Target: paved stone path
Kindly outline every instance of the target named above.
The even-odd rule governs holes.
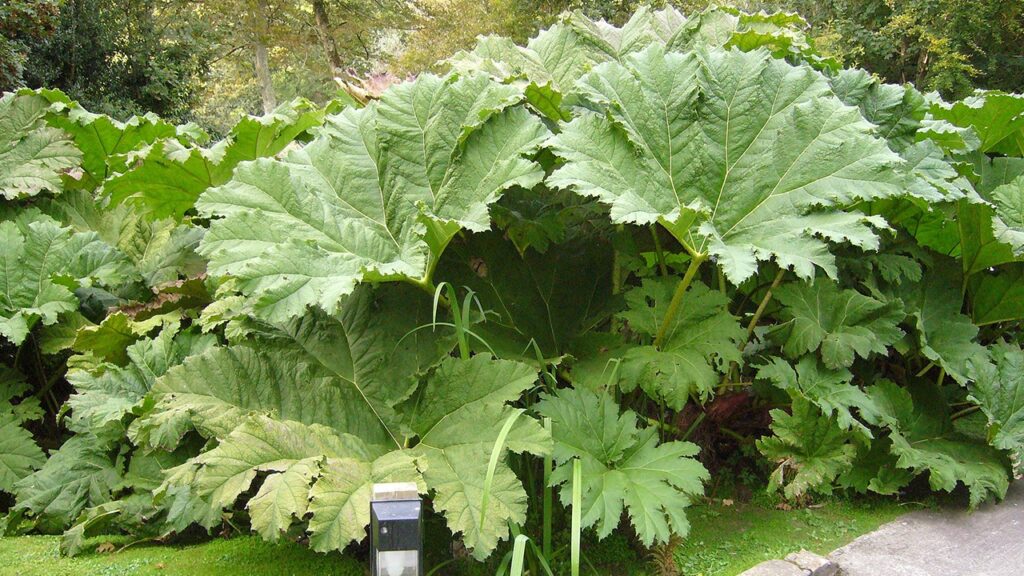
[[[865,535],[832,553],[829,558],[840,567],[843,576],[1024,576],[1024,484],[1017,482],[1012,485],[1006,498],[1001,504],[984,506],[972,513],[964,511],[920,511],[911,513],[883,526],[876,531]]]
[[[775,560],[758,565],[740,576],[832,576],[838,570],[838,576],[1024,576],[1024,480],[1012,484],[1005,500],[998,505],[988,504],[972,513],[962,510],[922,511],[912,512],[861,537],[830,554],[827,560],[821,557],[821,567],[811,567],[791,556],[784,560]]]

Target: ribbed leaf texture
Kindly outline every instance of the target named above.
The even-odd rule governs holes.
[[[36,196],[45,191],[56,193],[62,191],[61,174],[78,166],[82,159],[82,154],[68,135],[59,129],[48,127],[44,121],[50,105],[45,99],[30,92],[23,94],[7,93],[0,98],[0,196],[7,200]]]
[[[879,246],[872,227],[886,227],[882,219],[839,210],[853,202],[901,195],[906,177],[897,170],[900,161],[857,110],[846,106],[833,95],[825,79],[811,68],[774,60],[768,53],[710,50],[686,53],[666,53],[656,44],[620,62],[602,64],[576,84],[580,100],[593,112],[584,112],[549,142],[554,152],[567,162],[548,179],[552,186],[569,187],[609,205],[613,222],[640,224],[661,223],[690,250],[713,255],[728,278],[737,284],[754,274],[758,261],[774,258],[781,266],[793,269],[800,277],[811,278],[817,266],[834,278],[836,265],[825,240],[846,241],[869,250]]]
[[[697,445],[678,441],[659,443],[656,428],[637,428],[637,414],[631,411],[620,412],[619,408],[609,396],[580,388],[560,390],[557,394],[545,396],[538,408],[542,414],[552,419],[556,467],[550,479],[559,486],[562,504],[569,506],[572,500],[572,461],[579,458],[582,464],[582,523],[584,527],[594,526],[600,539],[617,529],[624,509],[644,545],[667,542],[673,534],[685,536],[690,528],[684,511],[693,499],[703,494],[703,484],[709,477],[707,470],[694,458],[698,451]]]
[[[478,231],[489,228],[488,205],[496,201],[505,189],[515,185],[531,187],[544,176],[539,166],[526,158],[537,149],[548,132],[540,120],[515,105],[522,97],[518,90],[480,75],[442,78],[428,74],[389,89],[377,103],[360,110],[348,109],[330,119],[318,138],[280,160],[261,160],[241,165],[230,183],[203,193],[197,205],[201,214],[216,218],[200,249],[210,260],[210,272],[238,278],[256,313],[267,320],[282,321],[300,315],[311,305],[335,313],[341,300],[360,281],[403,280],[426,283],[450,238],[461,228]]]

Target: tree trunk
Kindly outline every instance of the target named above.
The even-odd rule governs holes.
[[[928,48],[924,46],[918,58],[915,82],[915,87],[919,90],[924,90],[925,88],[924,84],[928,71],[929,55]]]
[[[316,29],[325,57],[328,62],[332,76],[337,76],[343,67],[343,64],[339,55],[332,31],[328,12],[324,0],[311,0],[315,19]]]
[[[266,17],[266,0],[257,0],[254,7],[253,36],[253,46],[255,70],[261,89],[261,97],[264,113],[268,113],[276,108],[277,102],[270,69],[266,39],[269,32],[269,27]]]

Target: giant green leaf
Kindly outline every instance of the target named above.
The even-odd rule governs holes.
[[[376,104],[360,110],[349,109],[331,118],[319,137],[304,148],[288,154],[283,160],[260,160],[240,166],[232,182],[204,193],[196,206],[202,214],[216,218],[200,249],[209,259],[212,274],[235,276],[260,316],[275,321],[291,318],[313,305],[332,313],[358,281],[406,280],[426,284],[444,247],[461,227],[478,232],[489,228],[488,208],[511,185],[532,186],[542,179],[541,167],[523,157],[536,151],[547,131],[540,121],[515,104],[521,97],[518,91],[480,75],[463,77],[422,75],[416,81],[391,87]]]
[[[579,96],[595,111],[582,114],[549,142],[554,152],[567,162],[548,179],[553,186],[568,187],[610,205],[613,222],[641,224],[661,222],[690,250],[712,254],[731,281],[740,282],[755,273],[757,261],[775,258],[782,267],[792,267],[801,277],[810,278],[816,266],[835,276],[834,261],[823,238],[833,241],[848,241],[863,248],[877,248],[878,240],[868,225],[885,226],[882,220],[836,209],[855,201],[901,195],[905,177],[896,169],[900,160],[873,132],[858,110],[845,106],[831,94],[827,83],[814,70],[775,60],[764,52],[712,51],[684,54],[666,53],[655,45],[618,63],[604,63],[578,82]]]
[[[172,313],[165,315],[157,315],[142,321],[135,320],[125,313],[119,311],[108,314],[99,324],[92,325],[88,321],[81,323],[77,317],[72,321],[65,320],[62,324],[71,324],[76,330],[69,347],[78,353],[87,354],[98,360],[109,362],[119,366],[125,366],[129,360],[128,347],[160,327],[172,326],[177,327],[180,321],[180,314]]]
[[[309,522],[310,545],[316,551],[341,550],[350,542],[362,540],[365,535],[365,528],[370,522],[370,503],[374,483],[418,481],[421,492],[425,490],[417,460],[406,451],[392,451],[370,462],[349,458],[329,458],[322,464],[322,477],[310,488],[308,508],[312,515]]]
[[[704,47],[737,48],[744,51],[766,49],[777,58],[791,58],[804,61],[820,67],[835,67],[835,62],[822,58],[810,43],[804,31],[809,27],[805,19],[795,12],[767,12],[748,13],[726,6],[712,6],[693,16],[680,26],[667,42],[668,48],[675,51]]]
[[[18,96],[8,93],[0,101],[0,183],[0,193],[5,200],[35,196],[45,191],[61,192],[61,174],[77,166],[82,155],[66,134],[57,129],[47,127],[41,119],[45,112],[45,106],[36,106],[31,96]]]
[[[61,192],[61,173],[79,165],[82,154],[63,131],[46,126],[45,116],[49,109],[49,102],[33,93],[21,94],[7,93],[0,100],[0,194],[6,200],[35,196],[44,191]]]
[[[991,194],[995,213],[993,220],[993,233],[999,241],[1012,247],[1015,257],[1024,257],[1024,174],[1014,180],[993,190]]]
[[[374,452],[356,437],[337,433],[327,427],[261,417],[253,417],[246,420],[212,449],[203,453],[191,462],[198,467],[193,482],[201,496],[209,497],[213,504],[225,507],[232,505],[242,492],[247,491],[259,472],[270,473],[248,503],[254,528],[266,538],[275,539],[288,527],[293,516],[302,517],[306,512],[310,483],[318,475],[321,460],[328,457],[341,458],[372,459]]]
[[[66,441],[58,450],[54,451],[41,469],[15,483],[15,494],[17,498],[15,509],[24,510],[39,520],[44,529],[62,529],[74,519],[84,508],[101,504],[110,500],[112,492],[120,485],[122,474],[120,459],[113,457],[109,448],[92,435],[78,434]]]
[[[599,538],[604,538],[616,530],[625,509],[640,540],[647,546],[668,541],[672,534],[685,536],[690,528],[684,509],[703,492],[703,484],[709,477],[707,470],[694,457],[699,450],[693,443],[676,441],[659,443],[656,428],[637,429],[637,414],[629,410],[621,414],[615,402],[608,396],[578,388],[560,390],[557,394],[544,396],[537,410],[552,419],[556,467],[551,476],[552,483],[560,487],[561,502],[568,507],[572,501],[572,461],[577,458],[582,462],[581,513],[583,527],[595,527]]]
[[[15,483],[43,465],[46,460],[45,455],[36,443],[31,433],[21,426],[21,421],[10,405],[5,401],[0,403],[0,491],[11,492]]]
[[[150,219],[172,217],[179,219],[194,206],[199,195],[208,188],[228,182],[239,163],[277,154],[297,137],[322,122],[324,113],[308,100],[297,99],[284,103],[263,117],[246,117],[234,126],[226,138],[208,148],[186,145],[174,138],[161,139],[135,153],[135,161],[129,169],[103,183],[102,193],[114,204],[129,202],[138,206]]]
[[[857,69],[845,69],[829,79],[833,91],[845,104],[858,107],[866,118],[878,127],[877,131],[879,135],[886,139],[894,150],[899,151],[911,146],[915,142],[928,108],[924,98],[912,85],[885,84],[865,70]]]
[[[149,287],[177,280],[182,276],[195,276],[205,271],[206,263],[195,251],[206,230],[188,223],[178,223],[170,218],[153,220],[136,207],[126,204],[115,206],[105,206],[88,192],[72,191],[62,195],[46,205],[43,210],[78,232],[94,231],[106,243],[119,249],[134,265],[137,272]]]
[[[504,81],[525,78],[535,90],[544,90],[567,96],[574,83],[596,65],[610,61],[621,61],[655,43],[669,51],[684,51],[699,46],[738,48],[747,52],[765,47],[777,56],[793,56],[819,62],[802,30],[807,23],[794,13],[746,13],[726,7],[712,7],[688,19],[673,6],[657,10],[641,6],[621,28],[602,20],[594,20],[577,11],[565,15],[556,23],[520,47],[506,37],[481,36],[472,50],[457,53],[447,62],[459,71],[484,71]],[[541,110],[552,118],[561,119],[561,111],[556,115],[549,114],[541,105]]]
[[[262,416],[253,416],[246,419],[214,448],[201,454],[174,471],[166,490],[176,487],[191,487],[201,496],[210,498],[216,508],[229,507],[245,492],[252,491],[247,503],[252,528],[268,540],[278,540],[294,522],[308,517],[311,547],[322,552],[341,550],[351,542],[362,540],[370,520],[369,511],[373,482],[414,481],[425,491],[417,459],[409,451],[399,450],[385,453],[378,447],[368,446],[357,438],[317,424],[310,425]]]
[[[997,450],[984,443],[955,431],[941,393],[935,386],[918,385],[913,392],[888,381],[881,381],[870,388],[868,393],[878,408],[877,416],[872,423],[888,427],[892,443],[891,452],[898,457],[897,467],[919,474],[927,472],[932,490],[951,491],[961,482],[969,489],[972,508],[992,495],[1001,499],[1005,494],[1010,480],[1007,461]]]
[[[105,365],[101,369],[90,372],[79,369],[69,370],[68,381],[76,390],[67,401],[71,411],[70,428],[80,433],[92,432],[98,434],[113,423],[119,423],[123,417],[138,406],[158,378],[191,354],[198,354],[211,347],[216,340],[210,335],[197,335],[191,332],[178,334],[176,327],[164,329],[157,337],[140,341],[128,346],[126,352],[129,362],[125,367]],[[124,429],[119,429],[119,435],[123,435]]]
[[[394,406],[414,391],[416,374],[432,365],[451,349],[449,333],[414,329],[430,322],[430,298],[407,287],[387,287],[377,291],[365,286],[348,297],[340,312],[332,316],[316,311],[250,338],[245,344],[210,349],[206,353],[191,357],[158,379],[151,392],[157,406],[134,429],[138,441],[167,448],[175,446],[185,432],[195,428],[206,437],[224,437],[251,413],[271,413],[280,419],[327,426],[357,436],[372,444],[402,446],[401,434]]]
[[[445,359],[418,395],[411,398],[407,407],[407,427],[419,437],[413,452],[423,456],[426,462],[424,478],[429,488],[435,491],[434,508],[445,514],[449,530],[461,534],[466,545],[477,559],[485,559],[508,534],[508,523],[523,524],[526,520],[527,493],[504,457],[500,460],[493,477],[488,499],[484,509],[484,488],[490,459],[501,426],[516,413],[507,403],[516,400],[537,381],[536,368],[518,362],[492,359],[484,353],[465,360]],[[529,417],[516,418],[504,446],[516,453],[546,454],[550,452],[550,437],[537,421]]]
[[[124,280],[128,274],[127,263],[121,254],[100,240],[95,233],[73,233],[70,229],[62,227],[54,220],[37,212],[29,211],[20,214],[17,220],[0,222],[0,242],[4,247],[0,260],[0,334],[15,344],[20,344],[37,321],[47,325],[55,324],[60,314],[76,310],[79,302],[71,290],[83,286],[116,284]]]
[[[964,100],[952,103],[937,102],[932,105],[930,112],[936,118],[948,121],[957,126],[973,128],[981,140],[980,151],[985,152],[996,152],[1010,156],[1024,156],[1024,96],[996,91],[979,91]]]
[[[798,358],[807,353],[820,350],[820,355],[826,366],[833,369],[846,368],[853,364],[855,356],[867,359],[872,353],[885,355],[888,347],[900,339],[904,333],[897,327],[905,316],[900,302],[885,303],[850,289],[840,289],[837,283],[824,279],[811,283],[792,283],[779,287],[773,295],[783,306],[780,312],[782,323],[774,329],[773,334],[781,343],[786,354],[792,358]]]
[[[124,155],[162,138],[185,137],[194,134],[195,125],[177,127],[152,113],[134,116],[123,122],[104,114],[91,113],[59,90],[41,89],[34,92],[26,90],[19,93],[25,95],[31,94],[52,104],[47,117],[48,124],[64,131],[71,136],[82,155],[81,167],[84,172],[85,188],[90,189],[97,187],[107,178],[125,170],[129,164]]]
[[[41,419],[44,414],[38,397],[32,393],[32,388],[26,380],[24,376],[17,371],[4,365],[0,364],[0,409],[8,409],[12,411],[18,424]]]
[[[990,272],[982,272],[971,277],[969,287],[971,306],[971,317],[978,326],[1024,319],[1024,263],[1015,263],[1000,267]]]
[[[852,466],[856,449],[850,441],[851,435],[837,424],[836,418],[823,415],[812,403],[797,397],[793,402],[792,415],[778,408],[771,411],[773,436],[760,438],[757,442],[757,447],[763,455],[777,465],[769,479],[769,490],[773,491],[782,488],[787,498],[799,498],[810,492],[831,494],[835,480]]]
[[[839,476],[838,482],[841,486],[853,489],[861,493],[872,492],[884,495],[895,495],[914,479],[915,475],[913,471],[898,467],[898,457],[892,453],[892,440],[887,436],[882,435],[866,445],[860,442],[857,447],[857,454],[852,467]]]
[[[690,287],[666,332],[660,347],[646,345],[629,348],[622,356],[618,368],[618,384],[627,392],[640,386],[649,396],[679,411],[691,397],[707,398],[719,382],[719,374],[732,363],[742,363],[740,346],[747,336],[737,320],[728,310],[728,297],[698,282]],[[667,312],[678,280],[673,278],[644,279],[642,285],[626,293],[627,310],[619,315],[633,331],[654,339]]]
[[[980,362],[974,364],[974,382],[970,385],[971,399],[980,405],[989,422],[991,443],[997,448],[1010,451],[1016,455],[1018,462],[1024,458],[1024,352],[1016,345],[1000,343],[990,348],[992,355],[992,363]]]
[[[775,386],[788,392],[793,399],[801,398],[816,406],[827,418],[834,418],[839,427],[845,430],[857,428],[870,438],[872,435],[868,428],[853,416],[852,410],[856,409],[862,414],[872,415],[876,409],[871,400],[860,387],[852,383],[853,375],[846,369],[828,369],[814,356],[808,355],[800,359],[795,368],[781,358],[775,358],[758,369],[757,377],[771,381]]]
[[[939,265],[927,271],[921,281],[913,285],[906,284],[902,286],[900,296],[906,305],[907,311],[913,317],[917,343],[925,357],[939,365],[958,382],[965,383],[969,378],[968,362],[984,360],[987,350],[975,341],[979,331],[969,317],[962,314],[963,298],[961,291],[962,279],[955,267],[944,260]]]

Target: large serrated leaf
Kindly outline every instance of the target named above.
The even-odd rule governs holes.
[[[0,222],[0,242],[4,247],[0,260],[0,334],[16,344],[21,344],[32,327],[38,322],[48,326],[54,324],[60,314],[78,309],[78,300],[71,290],[83,286],[116,284],[123,281],[130,273],[123,255],[100,240],[95,233],[74,233],[68,228],[61,227],[56,221],[35,211],[24,211],[15,220]]]
[[[932,490],[952,491],[960,482],[969,489],[971,507],[977,506],[991,495],[999,499],[1004,497],[1010,481],[1008,462],[1005,457],[989,445],[954,431],[941,391],[932,386],[922,384],[915,386],[914,393],[889,381],[881,381],[870,388],[868,392],[879,410],[872,423],[888,427],[892,442],[891,453],[897,457],[897,467],[919,474],[927,472]]]
[[[838,426],[836,418],[823,415],[812,403],[797,397],[793,402],[792,415],[780,409],[771,410],[773,437],[763,437],[757,441],[757,446],[762,454],[777,465],[769,480],[769,491],[782,488],[787,498],[799,498],[810,492],[831,494],[836,479],[851,468],[856,452],[855,446],[850,442],[851,434]]]
[[[836,423],[844,430],[858,428],[869,438],[873,435],[866,426],[853,416],[852,410],[856,409],[863,414],[872,415],[877,409],[870,399],[860,387],[852,383],[853,375],[846,369],[827,369],[815,356],[805,356],[800,359],[795,368],[781,358],[775,358],[758,369],[757,377],[771,381],[775,386],[788,392],[794,400],[801,398],[816,406],[827,417],[836,419]]]
[[[665,332],[664,341],[658,349],[650,345],[634,347],[625,351],[618,368],[618,384],[627,392],[639,387],[653,398],[679,411],[691,397],[707,399],[718,383],[720,373],[732,363],[742,363],[740,347],[746,336],[737,319],[727,311],[728,299],[720,292],[711,290],[702,283],[695,283],[689,289],[680,308]],[[678,280],[673,278],[644,279],[642,285],[626,293],[627,310],[619,315],[636,332],[653,339],[666,315]]]
[[[6,200],[35,196],[45,191],[56,193],[62,191],[61,174],[66,171],[79,165],[83,154],[63,131],[46,126],[44,118],[49,109],[49,101],[30,92],[24,94],[7,93],[0,100],[0,194]]]
[[[215,348],[188,360],[157,380],[152,393],[157,406],[135,427],[135,438],[141,442],[168,448],[176,446],[183,434],[194,427],[207,437],[221,437],[229,433],[249,414],[270,412],[282,419],[327,426],[356,435],[372,444],[402,445],[398,419],[393,407],[414,391],[417,373],[435,364],[451,348],[448,333],[415,329],[430,322],[429,297],[407,287],[383,287],[376,291],[367,285],[348,297],[342,310],[334,316],[315,311],[250,339],[244,344]]]
[[[155,338],[142,340],[128,346],[125,350],[128,361],[125,367],[106,365],[91,372],[78,369],[71,370],[66,378],[75,389],[67,404],[71,409],[70,428],[79,433],[100,433],[112,427],[119,437],[126,431],[119,425],[123,417],[139,406],[157,379],[188,356],[201,353],[212,346],[215,341],[214,336],[189,333],[177,334],[177,327],[166,328]]]
[[[632,410],[619,414],[619,408],[610,397],[579,388],[560,390],[556,395],[545,395],[538,408],[542,414],[552,419],[555,444],[554,458],[557,466],[551,477],[552,483],[559,486],[562,503],[569,506],[571,499],[572,460],[581,459],[583,470],[582,503],[582,523],[584,527],[596,526],[598,537],[603,539],[618,527],[623,510],[627,511],[640,540],[648,547],[656,542],[666,543],[673,533],[684,537],[690,528],[684,510],[694,498],[703,493],[703,484],[708,478],[708,471],[694,458],[699,448],[688,442],[658,442],[656,429],[650,428],[641,430],[636,427],[637,416]]]
[[[499,541],[508,537],[508,522],[520,524],[526,521],[527,495],[521,483],[503,458],[495,470],[485,509],[483,496],[489,461],[502,424],[516,413],[507,403],[518,399],[523,392],[533,386],[537,378],[536,369],[523,363],[492,359],[483,353],[467,360],[448,359],[441,364],[419,396],[413,396],[408,426],[420,439],[413,452],[422,455],[426,462],[424,478],[429,488],[435,491],[435,508],[445,514],[449,529],[454,533],[460,533],[475,557],[482,560],[492,553]],[[550,436],[533,418],[518,418],[504,442],[510,451],[543,454],[550,452]]]
[[[73,437],[64,443],[59,450],[54,451],[41,469],[15,483],[16,504],[15,509],[24,510],[39,521],[40,527],[46,530],[61,530],[79,515],[84,508],[101,504],[111,500],[113,491],[121,484],[122,472],[120,459],[112,456],[110,448],[93,436],[81,434]]]
[[[531,187],[544,176],[539,166],[525,157],[536,151],[547,132],[541,121],[514,104],[522,98],[518,91],[482,76],[440,78],[423,74],[416,81],[391,88],[375,105],[334,115],[316,140],[280,160],[260,160],[240,166],[232,182],[205,192],[196,204],[201,214],[217,218],[203,241],[200,252],[209,257],[212,274],[236,276],[260,317],[280,322],[302,314],[311,305],[332,313],[359,281],[403,280],[427,284],[444,247],[461,227],[479,232],[489,227],[488,206],[513,185]]]
[[[46,461],[45,455],[36,443],[30,432],[20,426],[21,422],[11,407],[5,402],[0,402],[0,491],[11,493],[16,482],[27,476],[33,471],[41,467]]]
[[[226,138],[208,148],[185,145],[176,137],[157,140],[134,154],[134,161],[130,168],[103,182],[101,193],[109,197],[111,204],[132,203],[148,220],[172,217],[180,221],[186,212],[192,209],[201,193],[210,187],[222,185],[229,181],[235,168],[242,162],[276,155],[299,136],[323,122],[324,111],[308,100],[300,98],[282,104],[276,109],[261,117],[246,116],[234,126]]]
[[[971,399],[980,405],[989,422],[991,443],[997,448],[1015,453],[1018,462],[1024,461],[1024,352],[1016,345],[1000,343],[991,348],[992,362],[977,362],[972,365],[974,382],[970,385]]]
[[[816,266],[835,276],[834,260],[820,236],[832,241],[847,241],[863,248],[877,248],[878,240],[868,224],[885,227],[880,219],[836,210],[855,201],[902,195],[905,178],[897,169],[900,159],[878,138],[858,110],[845,106],[831,94],[827,83],[814,70],[775,60],[764,52],[712,51],[685,54],[665,53],[655,45],[618,63],[603,64],[577,83],[578,95],[593,109],[565,126],[563,132],[550,140],[553,151],[567,162],[548,179],[552,185],[570,188],[610,205],[613,222],[643,224],[662,222],[689,250],[713,254],[729,279],[738,283],[755,273],[757,261],[774,257],[783,267],[792,267],[801,277],[810,278]]]
[[[853,364],[855,357],[867,358],[872,354],[886,355],[888,347],[904,336],[898,326],[905,316],[900,301],[886,303],[849,289],[840,289],[837,283],[823,279],[810,284],[796,283],[780,286],[773,294],[783,306],[780,315],[783,323],[774,329],[774,335],[782,344],[783,349],[790,358],[798,358],[807,353],[820,350],[820,355],[826,366],[832,369],[847,368]]]

